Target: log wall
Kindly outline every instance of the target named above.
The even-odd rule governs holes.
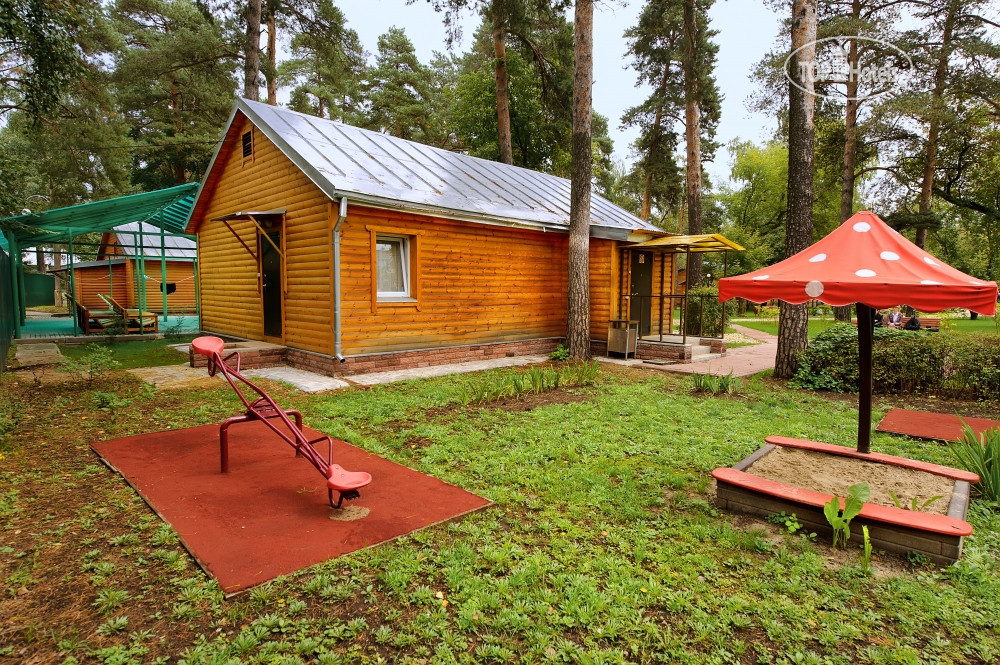
[[[239,211],[287,209],[283,223],[273,230],[282,230],[285,276],[283,337],[275,341],[297,348],[328,354],[332,348],[332,309],[330,305],[330,203],[323,193],[244,117],[238,116],[227,135],[226,142],[215,163],[217,174],[206,193],[208,205],[199,207],[200,218],[192,221],[197,225],[203,330],[246,338],[264,340],[263,317],[256,260],[237,240],[222,222],[207,220]],[[250,221],[234,221],[229,224],[256,255],[260,255],[256,229]],[[245,131],[253,131],[254,155],[243,159],[239,141]]]
[[[78,268],[73,271],[75,299],[89,310],[105,310],[109,309],[107,304],[100,298],[98,294],[110,295],[116,298],[124,298],[128,291],[127,286],[126,265],[122,263],[111,264],[110,270],[107,265]],[[68,281],[69,270],[65,274]]]
[[[566,331],[568,235],[456,221],[360,206],[350,201],[341,237],[342,344],[347,356],[564,337]],[[260,131],[254,129],[254,157],[243,159],[239,137],[252,126],[238,115],[217,159],[189,229],[197,231],[203,330],[247,339],[264,340],[256,261],[222,223],[207,220],[238,211],[285,209],[282,248],[285,254],[284,338],[268,339],[295,349],[333,355],[332,227],[338,210]],[[381,232],[408,237],[411,250],[411,302],[379,301],[374,270],[374,237]],[[607,240],[591,239],[591,330],[593,337],[604,340],[617,292],[617,243]],[[256,230],[249,221],[229,222],[245,243],[259,254]]]

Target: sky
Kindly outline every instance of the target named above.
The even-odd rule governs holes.
[[[723,96],[721,119],[716,139],[724,145],[735,138],[759,142],[769,138],[776,126],[773,118],[748,110],[746,101],[755,88],[750,76],[754,64],[776,45],[781,18],[756,0],[717,0],[710,13],[711,26],[719,32],[715,40],[719,47],[716,77]],[[623,32],[636,23],[644,1],[638,0],[608,0],[598,0],[595,6],[594,29],[594,109],[609,118],[610,133],[615,145],[615,159],[630,164],[633,160],[630,145],[637,136],[637,130],[620,128],[620,118],[625,110],[642,102],[650,91],[636,85],[636,73],[630,69]],[[427,0],[419,0],[408,6],[405,0],[339,0],[335,3],[345,13],[348,27],[356,31],[365,49],[373,54],[377,51],[377,38],[393,26],[404,29],[422,62],[429,63],[434,51],[446,51],[443,15],[435,12]],[[714,184],[727,180],[731,160],[723,147],[718,153],[714,163],[704,165]],[[454,48],[458,54],[467,49],[479,21],[470,11],[463,14],[464,40]]]

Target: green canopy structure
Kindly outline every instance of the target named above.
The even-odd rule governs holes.
[[[123,196],[110,199],[5,218],[0,218],[0,228],[4,229],[0,241],[0,248],[9,253],[9,287],[14,319],[14,336],[20,338],[20,329],[26,321],[23,270],[21,251],[28,248],[58,244],[67,246],[72,261],[75,237],[89,233],[107,233],[120,226],[140,222],[157,228],[158,244],[162,243],[164,236],[194,238],[183,233],[189,219],[199,183],[190,183],[161,190]],[[1,276],[0,288],[8,281]],[[70,264],[70,280],[72,284],[72,264]],[[8,316],[6,312],[0,312],[0,317]]]

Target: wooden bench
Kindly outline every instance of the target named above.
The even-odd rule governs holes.
[[[78,326],[86,336],[113,327],[120,322],[113,310],[91,310],[75,300],[73,296],[67,292],[63,292],[63,296],[67,304],[73,308],[77,321]]]
[[[921,330],[939,331],[941,322],[941,317],[934,317],[918,316],[918,320],[921,325]],[[906,325],[912,317],[908,317],[904,319],[903,326],[904,330]]]
[[[940,329],[941,321],[941,317],[935,317],[919,316],[918,319],[921,325],[921,330],[935,332]],[[901,329],[905,329],[906,323],[913,317],[906,317],[903,321]],[[857,325],[857,319],[852,319],[852,325]],[[883,325],[883,327],[888,327],[887,325]]]
[[[150,332],[155,334],[158,330],[158,318],[155,313],[147,311],[141,311],[137,309],[127,309],[121,306],[113,297],[102,294],[97,295],[107,303],[124,323],[126,333],[145,333]]]

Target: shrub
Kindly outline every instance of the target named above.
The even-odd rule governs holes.
[[[86,376],[88,384],[92,384],[94,380],[108,372],[120,367],[121,363],[114,359],[114,351],[104,345],[92,343],[86,346],[86,353],[78,359],[64,358],[58,371],[78,376],[82,374]]]
[[[699,287],[688,290],[687,309],[685,319],[685,327],[688,335],[698,335],[712,337],[721,337],[723,332],[722,325],[723,304],[718,299],[718,290],[713,287]],[[725,304],[727,319],[732,319],[736,311],[736,300],[731,300]]]
[[[963,435],[959,440],[951,444],[951,452],[963,468],[978,475],[981,480],[973,486],[985,499],[992,501],[1000,501],[1000,428],[986,430],[979,437],[968,424],[963,421]]]
[[[992,398],[1000,389],[1000,346],[993,335],[933,333],[920,333],[879,328],[874,331],[873,352],[873,387],[876,392],[889,393],[933,392],[937,394],[963,396],[967,398]],[[819,334],[799,357],[797,372],[792,383],[798,387],[846,392],[857,392],[859,375],[856,326],[841,322]]]
[[[551,352],[549,356],[550,360],[557,361],[566,361],[569,357],[569,352],[568,348],[564,346],[564,344],[560,343],[555,350]]]
[[[732,369],[728,375],[721,376],[717,376],[710,374],[700,374],[696,373],[692,375],[694,384],[694,388],[696,392],[706,392],[714,395],[719,394],[736,395],[739,391],[742,384],[742,379],[733,376]]]

